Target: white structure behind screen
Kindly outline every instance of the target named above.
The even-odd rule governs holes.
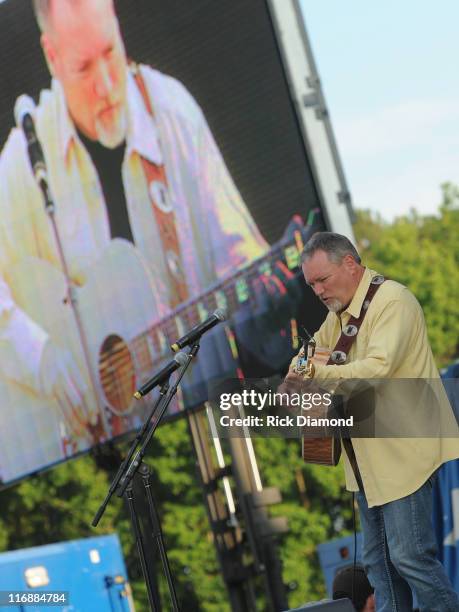
[[[346,235],[349,239],[354,240],[351,222],[352,210],[351,202],[324,99],[298,0],[268,0],[269,6],[292,99],[294,103],[319,196],[328,227],[332,231]]]

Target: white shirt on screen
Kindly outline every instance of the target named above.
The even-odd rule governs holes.
[[[170,310],[165,259],[141,164],[140,155],[157,164],[164,161],[174,210],[185,275],[190,295],[199,295],[207,286],[264,253],[268,248],[245,205],[228,171],[201,110],[184,86],[176,80],[142,65],[141,70],[155,112],[155,124],[148,113],[132,75],[128,74],[128,130],[126,152],[122,170],[130,222],[136,246],[153,275],[158,319]],[[25,316],[15,312],[9,285],[14,296],[15,284],[24,281],[9,277],[8,271],[13,263],[30,256],[46,260],[60,268],[49,219],[45,213],[42,197],[32,175],[22,132],[16,128],[12,130],[0,158],[0,186],[2,193],[2,214],[0,218],[0,271],[8,286],[0,284],[0,372],[35,388],[41,348],[48,336]],[[92,264],[103,252],[111,240],[109,222],[102,191],[92,161],[78,138],[75,128],[68,114],[62,90],[58,82],[53,80],[51,89],[42,92],[36,114],[36,129],[45,154],[51,190],[56,204],[56,219],[72,281],[83,284]]]
[[[122,175],[128,213],[135,245],[150,275],[154,305],[153,320],[159,320],[171,310],[165,258],[142,164],[142,157],[154,163],[164,162],[189,296],[198,296],[209,286],[267,251],[268,246],[257,228],[230,175],[200,107],[180,82],[146,66],[139,66],[154,112],[154,119],[149,115],[130,69],[127,78],[127,105],[128,127]],[[49,217],[45,211],[43,199],[31,170],[24,135],[20,129],[13,128],[0,156],[1,213],[0,218],[0,391],[4,397],[0,415],[0,479],[10,480],[28,471],[63,458],[59,420],[48,402],[37,404],[27,398],[41,394],[40,366],[44,348],[49,339],[48,332],[18,305],[31,276],[13,273],[14,267],[32,258],[46,262],[59,271],[61,267]],[[84,286],[93,266],[111,243],[109,218],[102,190],[92,160],[80,140],[68,113],[63,92],[58,81],[53,80],[50,89],[41,92],[35,118],[36,129],[45,155],[50,187],[56,207],[55,217],[71,279],[78,286]],[[4,391],[5,382],[23,392],[20,400]]]

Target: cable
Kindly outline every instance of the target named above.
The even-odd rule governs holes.
[[[355,492],[352,492],[352,518],[353,522],[354,542],[354,557],[353,561],[352,584],[352,602],[354,606],[354,601],[355,575],[356,571],[357,553],[357,537],[356,524],[355,501]]]

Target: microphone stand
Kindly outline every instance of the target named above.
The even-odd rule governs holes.
[[[108,434],[109,436],[109,428],[101,401],[98,394],[96,381],[91,364],[90,350],[86,332],[83,323],[78,306],[77,296],[74,283],[71,279],[69,269],[55,215],[55,204],[45,175],[40,177],[36,176],[35,178],[43,197],[45,212],[49,219],[55,241],[59,262],[65,281],[66,294],[63,302],[68,305],[72,311],[77,330],[82,351],[83,360],[86,368],[98,413],[96,423],[91,423],[89,410],[85,403],[83,403],[83,409],[88,420],[88,429],[96,442],[105,441]]]
[[[187,361],[182,367],[175,382],[170,387],[168,379],[161,387],[160,394],[141,429],[135,438],[127,454],[110,486],[108,493],[92,521],[92,526],[97,526],[114,492],[120,497],[125,496],[129,509],[138,551],[146,585],[151,610],[155,612],[158,608],[155,603],[154,590],[151,576],[148,570],[145,552],[146,548],[140,525],[139,518],[136,511],[132,479],[137,473],[141,475],[148,504],[151,534],[159,550],[164,573],[167,581],[173,612],[180,612],[177,596],[168,559],[162,531],[150,484],[150,469],[143,461],[147,446],[173,398],[182,379],[192,360],[198,352],[200,346],[198,338],[187,355]]]

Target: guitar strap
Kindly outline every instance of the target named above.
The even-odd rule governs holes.
[[[360,314],[358,318],[351,316],[347,324],[342,330],[342,332],[326,365],[345,365],[350,349],[356,338],[364,319],[369,306],[374,296],[382,284],[386,280],[383,276],[378,274],[372,278],[362,306]],[[360,490],[364,491],[363,483],[356,459],[351,439],[348,437],[342,437],[342,442]]]
[[[175,216],[169,193],[169,188],[164,164],[159,165],[141,157],[142,166],[147,184],[152,208],[159,231],[162,248],[166,258],[169,284],[171,291],[170,306],[174,308],[188,298],[188,289],[185,278],[179,241],[177,233]],[[134,78],[141,94],[148,113],[154,122],[154,111],[145,84],[144,80],[138,68],[135,64],[131,66]]]

